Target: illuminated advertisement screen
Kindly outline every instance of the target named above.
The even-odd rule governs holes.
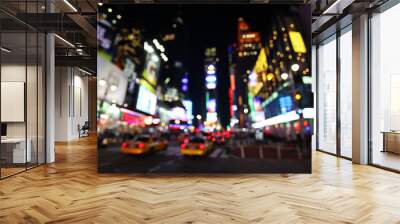
[[[97,25],[97,41],[99,49],[101,49],[107,52],[107,53],[111,53],[114,51],[113,47],[113,43],[115,36],[115,30],[112,26],[111,23],[104,19],[99,19]]]
[[[207,105],[207,111],[213,113],[211,112],[216,112],[216,99],[209,99]]]
[[[128,85],[128,78],[123,71],[110,61],[108,55],[104,54],[98,54],[97,59],[97,65],[98,71],[97,78],[98,82],[97,89],[97,94],[98,98],[115,104],[122,105],[124,102]]]
[[[157,84],[157,80],[158,74],[160,67],[160,58],[157,54],[153,53],[148,53],[147,52],[146,57],[145,69],[144,69],[142,74],[143,78],[147,80],[150,84],[154,86]]]
[[[304,41],[300,32],[290,31],[289,32],[289,37],[290,39],[295,52],[298,53],[306,53],[307,51]]]
[[[193,104],[191,100],[183,100],[183,102],[186,112],[186,116],[190,123],[191,120],[193,108]]]
[[[279,102],[282,114],[283,113],[284,113],[288,112],[292,110],[293,103],[291,98],[290,96],[287,96],[279,98]]]
[[[136,104],[136,109],[149,114],[154,115],[156,111],[157,100],[157,96],[145,87],[144,86],[140,86],[138,94],[138,96]]]

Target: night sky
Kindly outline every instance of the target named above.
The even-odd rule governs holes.
[[[118,13],[122,15],[122,20],[120,26],[124,27],[139,26],[145,28],[146,34],[150,36],[154,35],[156,36],[173,31],[171,27],[174,19],[179,15],[184,20],[184,40],[181,45],[184,51],[184,58],[183,63],[189,74],[189,95],[194,102],[193,114],[195,115],[199,113],[204,115],[206,110],[205,105],[204,78],[205,80],[204,67],[204,51],[206,47],[217,46],[217,56],[220,60],[217,68],[218,86],[218,112],[223,124],[229,124],[228,88],[229,82],[227,46],[237,42],[237,18],[242,16],[249,25],[251,30],[261,32],[262,37],[271,30],[269,21],[273,18],[272,15],[290,15],[292,10],[302,9],[304,14],[308,7],[301,7],[282,5],[257,5],[253,4],[233,5],[142,5],[124,5],[112,6],[114,13]],[[305,16],[299,19],[304,19],[303,24],[309,24],[312,19]],[[174,52],[169,52],[167,47],[166,52],[167,56]],[[303,34],[305,30],[309,30],[309,27],[303,27]],[[306,35],[305,39],[308,43],[310,38]],[[105,5],[102,7],[109,7]]]

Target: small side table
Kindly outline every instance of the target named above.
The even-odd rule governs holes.
[[[380,132],[383,134],[383,148],[382,152],[389,152],[393,153],[400,154],[400,131],[384,131]]]

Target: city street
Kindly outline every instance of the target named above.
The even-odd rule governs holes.
[[[311,89],[310,38],[304,25],[309,19],[303,18],[306,8],[294,12],[292,7],[267,8],[251,8],[245,9],[241,6],[223,6],[209,7],[186,5],[175,9],[156,6],[149,8],[145,6],[126,7],[118,6],[100,6],[98,11],[97,92],[98,103],[97,112],[97,125],[99,137],[99,172],[159,173],[311,173],[310,149],[313,130],[313,98]],[[204,11],[209,15],[204,17]]]
[[[301,151],[292,148],[278,147],[272,145],[256,144],[244,145],[234,144],[230,144],[226,146],[218,146],[206,157],[186,157],[181,154],[179,145],[175,143],[168,146],[166,151],[151,153],[144,155],[129,155],[121,153],[119,146],[114,146],[103,149],[99,155],[99,172],[150,173],[177,173],[181,172],[194,173],[208,173],[212,172],[221,173],[254,173],[262,167],[263,172],[280,173],[278,172],[295,173],[310,172],[310,158],[302,158]]]

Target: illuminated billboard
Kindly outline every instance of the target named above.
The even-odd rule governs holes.
[[[154,86],[157,85],[157,81],[158,75],[160,68],[160,58],[155,52],[155,48],[150,45],[146,42],[145,41],[144,48],[147,53],[146,52],[145,66],[142,74],[143,78],[147,80],[150,84]]]
[[[296,53],[305,53],[307,52],[306,47],[303,40],[302,36],[300,32],[293,31],[289,31],[289,37],[292,44],[293,48]]]
[[[157,100],[157,96],[152,92],[145,87],[146,86],[141,85],[139,89],[136,105],[136,109],[145,113],[149,114],[154,115],[156,111]]]
[[[262,72],[267,71],[268,65],[266,53],[264,48],[263,47],[260,51],[260,52],[255,65],[253,70],[254,70],[255,73],[258,74]]]
[[[216,99],[209,99],[207,103],[207,112],[216,112]]]
[[[120,105],[124,103],[125,98],[128,84],[128,78],[123,71],[110,61],[107,60],[105,54],[98,54],[97,59],[98,72],[97,79],[98,80],[97,93],[98,98],[106,101]]]
[[[186,112],[186,116],[189,124],[190,123],[191,123],[192,118],[193,116],[192,111],[193,111],[192,107],[193,109],[193,104],[191,100],[183,100],[183,104],[185,108]]]

